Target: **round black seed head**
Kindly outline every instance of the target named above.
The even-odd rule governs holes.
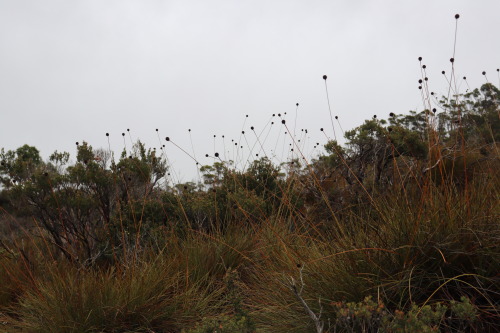
[[[131,129],[127,129],[127,132],[131,131],[129,130]]]
[[[450,62],[453,63],[454,63],[455,59],[454,58],[450,58]]]
[[[427,81],[428,81],[428,77],[425,77],[424,80]]]
[[[122,136],[125,136],[125,133],[122,133]]]
[[[248,114],[245,116],[248,117]]]
[[[327,75],[323,75],[323,79],[326,80],[327,79]]]
[[[245,131],[242,131],[242,134],[245,134]]]
[[[106,133],[106,136],[109,137],[109,133]]]
[[[395,115],[392,111],[389,115],[390,117],[394,117]]]
[[[436,113],[437,111],[436,107],[435,109],[434,107],[432,110],[433,113]]]
[[[420,83],[424,82],[420,79],[418,81],[418,83],[422,84]]]
[[[338,120],[338,116],[335,116],[335,119]]]
[[[165,141],[170,141],[170,138],[168,137],[164,138],[167,140]]]
[[[271,115],[274,117],[275,117],[275,114]]]
[[[466,80],[466,76],[465,77],[464,75],[463,80]]]
[[[422,86],[419,86],[418,89],[422,89]]]
[[[444,69],[441,73],[444,75],[445,73]]]
[[[281,113],[278,113],[278,117],[281,117]]]
[[[431,95],[434,95],[434,92],[431,92]]]
[[[217,151],[215,154],[215,157],[219,157],[219,153]]]
[[[163,144],[162,146],[164,149],[165,145],[165,144]]]
[[[209,157],[209,154],[206,154],[205,157]]]
[[[283,125],[284,123],[285,125],[285,120],[284,119],[281,121]]]
[[[421,61],[422,61],[422,57],[418,57],[418,60]]]
[[[299,103],[296,103],[296,106],[299,106]]]
[[[486,72],[484,71],[483,70],[482,75],[486,75]]]
[[[324,131],[324,129],[322,128],[320,128],[320,131]]]
[[[426,69],[426,65],[423,65],[422,68],[425,69]]]
[[[373,115],[373,119],[376,119],[377,117],[377,115]]]
[[[191,132],[191,129],[188,129],[188,132]]]
[[[460,15],[459,14],[455,14],[455,19],[459,19]]]
[[[296,264],[297,268],[301,268],[303,266],[299,263]]]
[[[158,129],[156,129],[156,132],[158,132]]]
[[[254,126],[251,126],[251,130],[254,130]]]
[[[76,142],[77,147],[79,144],[79,142]]]

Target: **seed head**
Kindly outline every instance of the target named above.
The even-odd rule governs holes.
[[[460,15],[459,14],[455,14],[455,19],[459,19]]]
[[[421,61],[422,61],[422,57],[418,57],[418,60]]]
[[[106,133],[106,136],[109,137],[109,133]]]
[[[254,126],[251,126],[251,130],[254,130]]]
[[[441,73],[444,75],[445,73],[444,69]]]
[[[283,125],[284,123],[285,125],[285,120],[284,119],[281,121]]]
[[[426,69],[426,65],[423,65],[422,68],[425,69]]]
[[[299,106],[299,103],[296,103],[296,106]]]
[[[324,129],[322,128],[320,128],[320,131],[324,131]]]
[[[165,138],[166,141],[170,141],[170,138],[168,137]]]
[[[323,75],[323,79],[326,80],[327,80],[327,75]]]
[[[455,59],[454,58],[450,58],[450,62],[453,63],[454,63]]]
[[[483,70],[482,75],[486,75],[486,72],[484,71]]]
[[[395,115],[392,111],[389,115],[390,117],[394,117]]]
[[[215,154],[215,157],[219,157],[219,153],[217,151]]]

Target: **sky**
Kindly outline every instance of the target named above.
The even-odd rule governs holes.
[[[130,151],[132,143],[141,140],[147,147],[161,149],[167,157],[174,182],[198,180],[196,161],[203,165],[219,161],[214,152],[224,161],[233,160],[239,169],[246,168],[252,158],[266,156],[278,163],[302,153],[308,160],[317,156],[328,139],[336,137],[342,143],[342,132],[358,126],[374,115],[387,119],[389,112],[400,113],[424,109],[418,82],[422,75],[418,57],[423,58],[430,88],[439,95],[446,95],[448,85],[442,69],[449,73],[455,44],[455,73],[458,78],[466,76],[469,87],[474,88],[488,81],[498,85],[500,80],[496,69],[500,67],[500,1],[496,0],[377,0],[240,1],[150,0],[0,0],[0,148],[13,149],[25,144],[36,146],[45,159],[54,151],[68,151],[75,160],[76,143],[86,141],[95,148],[114,151],[117,157],[124,148]],[[459,92],[465,92],[467,85],[459,79]],[[332,129],[330,112],[338,118]],[[286,118],[286,128],[280,122]]]

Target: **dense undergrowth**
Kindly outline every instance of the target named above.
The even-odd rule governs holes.
[[[109,151],[92,149],[87,143],[77,144],[77,161],[71,164],[67,153],[55,153],[45,163],[35,147],[26,145],[14,151],[0,151],[1,164],[0,331],[11,332],[435,332],[495,332],[500,330],[500,251],[499,158],[498,151],[500,91],[489,83],[474,91],[442,102],[442,113],[432,108],[407,115],[390,115],[388,121],[375,117],[345,135],[347,142],[343,147],[331,139],[325,145],[326,153],[308,162],[292,136],[295,151],[291,159],[278,166],[265,156],[252,162],[247,169],[236,169],[231,161],[221,160],[200,168],[204,182],[175,184],[168,181],[169,170],[163,150],[149,150],[139,142],[116,161]]]

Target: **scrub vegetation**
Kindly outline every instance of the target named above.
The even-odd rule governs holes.
[[[198,165],[201,182],[173,183],[165,148],[148,148],[138,140],[117,159],[109,149],[95,149],[85,142],[77,143],[76,161],[70,163],[70,154],[55,152],[44,162],[36,147],[27,145],[0,153],[0,332],[172,332],[185,333],[242,332],[498,332],[500,328],[500,182],[499,178],[500,90],[490,82],[462,94],[455,90],[457,78],[450,77],[450,94],[438,100],[429,87],[423,64],[420,85],[425,110],[375,117],[344,133],[345,145],[325,135],[322,153],[310,158],[306,150],[307,130],[295,131],[296,124],[277,114],[273,118],[289,140],[288,157],[277,164],[263,143],[265,135],[256,135],[252,160],[226,158],[225,152],[214,152],[212,165]],[[164,145],[177,145],[169,138],[163,138]],[[233,151],[241,145],[230,143]]]

